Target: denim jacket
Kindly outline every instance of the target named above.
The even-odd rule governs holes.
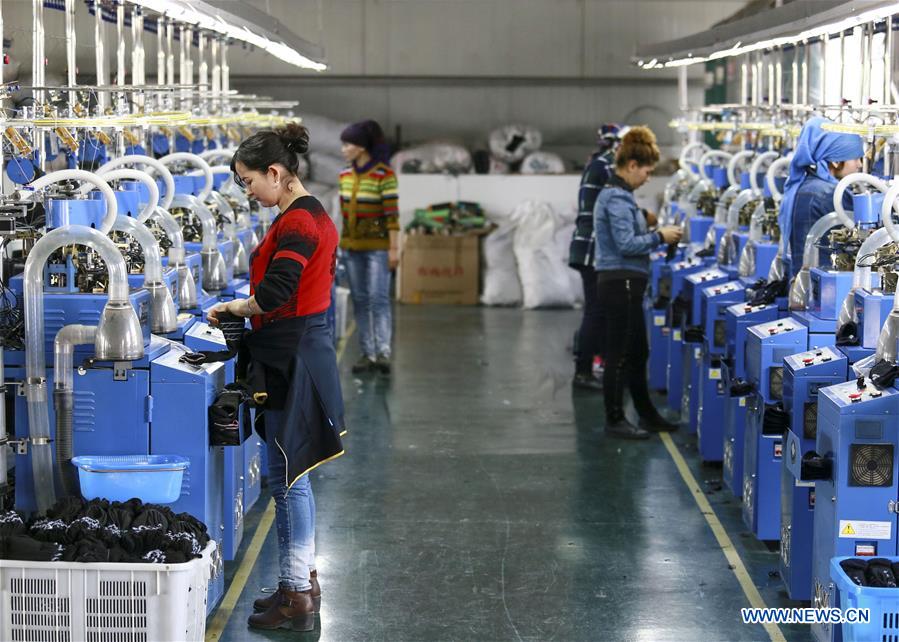
[[[606,186],[599,194],[594,209],[594,223],[596,239],[596,254],[595,267],[597,271],[610,271],[627,270],[649,274],[649,256],[652,250],[661,244],[661,236],[655,232],[649,232],[644,214],[637,205],[633,195],[633,191],[617,174],[613,174]]]
[[[790,249],[794,265],[801,266],[805,241],[810,228],[821,218],[834,210],[833,203],[833,197],[837,183],[825,181],[809,171],[799,188],[795,198],[792,216],[792,228],[790,232]],[[843,197],[843,206],[848,211],[854,209],[850,190],[845,191]]]

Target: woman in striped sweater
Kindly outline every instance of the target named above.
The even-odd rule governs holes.
[[[390,374],[392,319],[389,291],[390,273],[397,266],[398,216],[398,186],[396,176],[387,163],[388,151],[381,128],[375,121],[370,120],[350,125],[341,134],[343,156],[351,164],[339,176],[339,190],[343,223],[340,246],[346,253],[351,292],[362,355],[353,368],[353,373],[374,372]]]

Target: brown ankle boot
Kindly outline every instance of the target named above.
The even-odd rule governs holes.
[[[321,588],[317,578],[317,570],[310,571],[311,595],[314,607],[314,611],[316,614],[320,612],[321,602]],[[255,600],[254,605],[254,612],[263,612],[267,610],[274,604],[278,602],[280,594],[280,586],[276,591],[267,597]]]
[[[313,601],[311,595],[311,590],[300,592],[290,591],[280,586],[277,595],[279,599],[264,612],[251,615],[248,620],[249,627],[269,630],[283,628],[295,631],[307,632],[314,630],[314,623],[315,619]]]

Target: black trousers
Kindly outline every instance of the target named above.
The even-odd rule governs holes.
[[[604,312],[599,299],[596,272],[592,267],[585,266],[578,269],[582,277],[584,294],[584,304],[582,321],[579,331],[579,343],[575,361],[577,374],[591,374],[594,359],[596,355],[603,356],[602,343],[605,332],[603,318]]]
[[[608,423],[624,420],[624,392],[629,390],[637,412],[643,418],[653,417],[657,412],[652,403],[648,389],[647,368],[649,349],[643,309],[643,301],[648,279],[644,277],[597,281],[597,291],[605,322],[603,343],[605,347],[605,366],[603,383],[606,417]]]

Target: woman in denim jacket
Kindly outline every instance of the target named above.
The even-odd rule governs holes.
[[[628,439],[646,439],[651,432],[675,430],[677,426],[666,421],[658,412],[650,400],[646,371],[648,344],[642,303],[648,280],[650,252],[660,245],[677,243],[681,237],[681,229],[675,225],[649,232],[646,217],[635,201],[633,192],[647,181],[660,157],[654,134],[646,127],[633,127],[624,137],[615,157],[615,171],[596,201],[594,215],[598,298],[605,310],[605,341],[606,359],[603,383],[606,418],[605,432],[611,436]],[[625,419],[623,402],[625,388],[629,389],[642,427],[634,426]]]

